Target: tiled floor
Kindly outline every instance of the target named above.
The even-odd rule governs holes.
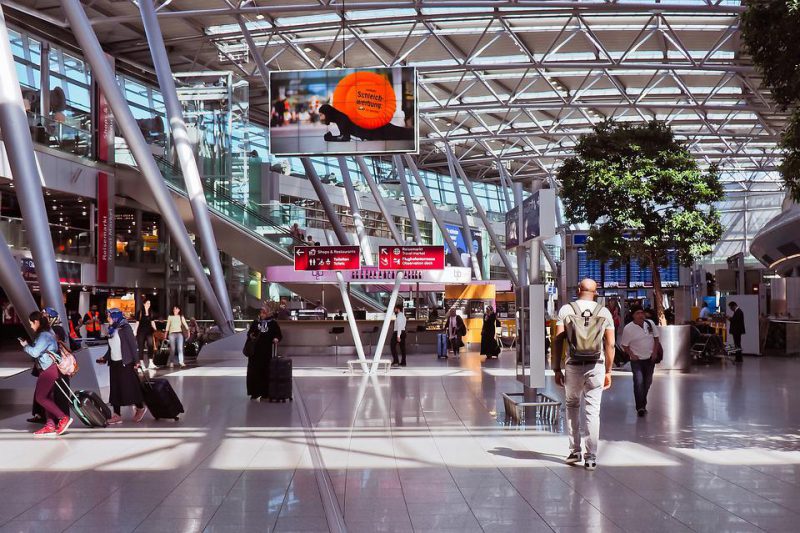
[[[706,368],[689,375],[656,375],[647,418],[638,420],[633,411],[630,374],[619,372],[604,399],[598,471],[563,465],[567,439],[557,428],[505,429],[496,423],[499,393],[517,390],[511,353],[483,365],[475,354],[441,364],[432,357],[414,356],[408,368],[373,378],[349,375],[323,358],[295,358],[295,402],[284,404],[255,403],[244,396],[244,360],[236,351],[215,353],[210,349],[201,353],[202,366],[169,375],[188,411],[179,423],[147,419],[141,426],[131,422],[101,431],[78,427],[58,441],[33,441],[21,406],[0,410],[5,417],[0,424],[0,532],[145,532],[388,531],[531,532],[800,531],[800,360],[747,359],[742,367]]]

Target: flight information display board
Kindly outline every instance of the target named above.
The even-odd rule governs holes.
[[[577,249],[577,260],[578,282],[586,278],[590,278],[596,280],[601,280],[601,265],[600,261],[593,259],[589,259],[586,250],[582,249]]]

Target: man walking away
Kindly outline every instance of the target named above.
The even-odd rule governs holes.
[[[647,412],[647,396],[651,385],[655,365],[658,361],[661,348],[658,329],[653,321],[645,319],[644,312],[640,306],[633,306],[632,311],[633,321],[624,328],[622,336],[621,344],[630,359],[633,376],[633,385],[636,409],[638,416],[643,417]]]
[[[570,452],[566,464],[573,465],[584,459],[585,468],[591,471],[595,469],[599,436],[600,414],[602,391],[611,387],[611,371],[615,350],[615,331],[611,314],[600,302],[594,303],[597,287],[596,281],[587,278],[581,281],[578,290],[578,300],[562,307],[559,312],[554,343],[553,364],[556,384],[566,388],[566,405]],[[565,376],[561,368],[561,356],[565,339],[568,345]],[[582,428],[586,435],[585,452],[582,458],[581,436]],[[581,399],[584,403],[583,418],[579,419],[581,412]]]
[[[743,361],[741,341],[741,337],[746,333],[745,328],[744,314],[735,301],[731,301],[728,306],[732,313],[732,315],[729,319],[729,332],[733,338],[736,350],[735,361],[737,363],[742,363]]]
[[[394,307],[395,318],[394,323],[394,331],[390,345],[392,357],[392,367],[406,366],[406,326],[407,320],[403,311],[402,305],[398,304]],[[399,343],[402,359],[398,362],[397,348]]]

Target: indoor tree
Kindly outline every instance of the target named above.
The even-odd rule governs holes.
[[[769,88],[773,99],[783,111],[792,110],[792,115],[788,125],[783,134],[780,145],[784,151],[784,160],[780,167],[780,171],[789,193],[795,201],[800,202],[800,0],[751,0],[741,18],[742,39],[756,66],[763,77],[763,84]]]
[[[636,258],[643,267],[652,269],[655,309],[660,325],[665,323],[659,267],[666,265],[670,251],[674,251],[680,263],[688,267],[696,258],[709,254],[723,233],[719,215],[712,205],[723,198],[723,189],[715,166],[703,172],[687,148],[676,140],[671,128],[663,122],[635,123],[617,123],[607,120],[595,126],[594,131],[583,136],[577,144],[574,156],[567,159],[558,171],[566,218],[571,224],[588,223],[591,227],[586,251],[591,256],[602,261],[619,262]]]

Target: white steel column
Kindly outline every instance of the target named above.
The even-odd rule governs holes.
[[[34,152],[33,144],[25,110],[2,7],[0,5],[0,70],[3,74],[0,78],[0,124],[10,169],[14,180],[17,199],[22,213],[23,225],[34,262],[44,304],[55,309],[66,324],[68,318],[66,314],[47,213],[42,192],[42,182]],[[21,317],[23,322],[27,323],[27,316]],[[26,292],[28,286],[23,283]]]
[[[480,265],[472,245],[472,233],[466,213],[455,169],[455,156],[448,143],[446,146],[446,154],[451,178],[454,188],[457,204],[458,211],[462,222],[462,235],[467,252],[471,259],[473,273],[476,280],[482,280]]]
[[[460,255],[457,250],[456,246],[448,232],[446,226],[431,197],[430,192],[422,179],[418,169],[412,158],[408,155],[405,155],[405,159],[419,187],[427,205],[442,234],[443,238],[449,249],[451,255],[457,267],[463,267],[464,265]]]
[[[499,159],[497,162],[499,175],[500,177],[501,187],[507,210],[513,209],[513,204],[510,197],[509,193],[509,189],[511,185],[511,180],[506,171],[505,167],[503,167],[502,163]]]
[[[362,156],[355,156],[355,159],[367,183],[383,217],[388,226],[393,238],[397,244],[402,245],[403,241],[400,233],[394,222],[392,214],[388,210],[380,194],[380,190],[371,173],[368,166]]]
[[[350,245],[350,240],[330,200],[318,175],[311,162],[306,156],[301,159],[307,176],[319,199],[335,233],[341,245]]]
[[[370,372],[374,373],[377,367],[377,362],[380,360],[391,321],[392,312],[396,303],[400,287],[403,277],[403,271],[398,271],[396,276],[394,286],[389,301],[386,314],[384,319],[379,337],[375,350],[372,367]]]
[[[516,249],[517,265],[518,269],[517,274],[520,283],[524,283],[528,279],[527,266],[527,248],[521,243]],[[521,183],[513,183],[513,189],[516,207],[518,208],[518,213],[519,217],[518,224],[518,231],[520,240],[522,240],[522,231],[523,225],[521,220],[522,216],[523,189]]]
[[[350,209],[353,219],[359,244],[364,261],[366,265],[371,266],[374,264],[369,240],[365,233],[364,224],[360,212],[360,203],[355,191],[345,157],[341,156],[337,159],[339,164]]]
[[[152,0],[139,0],[139,6],[151,54],[162,94],[176,152],[178,156],[189,200],[203,251],[209,266],[211,281],[219,303],[232,329],[233,315],[223,271],[219,256],[219,249],[214,235],[204,191],[183,115],[182,107],[178,99],[175,83],[164,44],[163,38]]]
[[[353,312],[351,302],[343,276],[341,272],[337,270],[336,275],[342,300],[343,300],[348,322],[354,342],[358,358],[361,362],[361,366],[362,370],[365,374],[369,372],[369,368],[367,364],[359,330]]]
[[[398,178],[400,182],[402,192],[406,206],[413,236],[417,243],[421,243],[421,236],[412,198],[405,171],[405,166],[403,165],[401,156],[397,155],[393,157]]]
[[[152,192],[160,213],[193,278],[198,291],[204,299],[211,314],[224,334],[232,334],[232,330],[201,264],[197,253],[147,144],[118,85],[114,71],[109,64],[79,0],[61,0],[61,5],[84,56],[91,66],[94,76],[110,106],[119,127],[123,134],[145,180]]]
[[[472,185],[470,181],[466,176],[460,164],[456,162],[455,166],[476,208],[476,210],[486,229],[492,242],[494,245],[508,273],[510,279],[514,287],[519,287],[519,280],[517,276],[514,272],[510,261],[503,246],[502,246],[486,213],[479,201]]]
[[[2,287],[9,299],[27,332],[33,337],[34,333],[30,328],[28,317],[32,312],[39,310],[33,297],[21,273],[20,265],[15,257],[11,253],[10,249],[6,240],[2,233],[0,233],[0,287]]]

